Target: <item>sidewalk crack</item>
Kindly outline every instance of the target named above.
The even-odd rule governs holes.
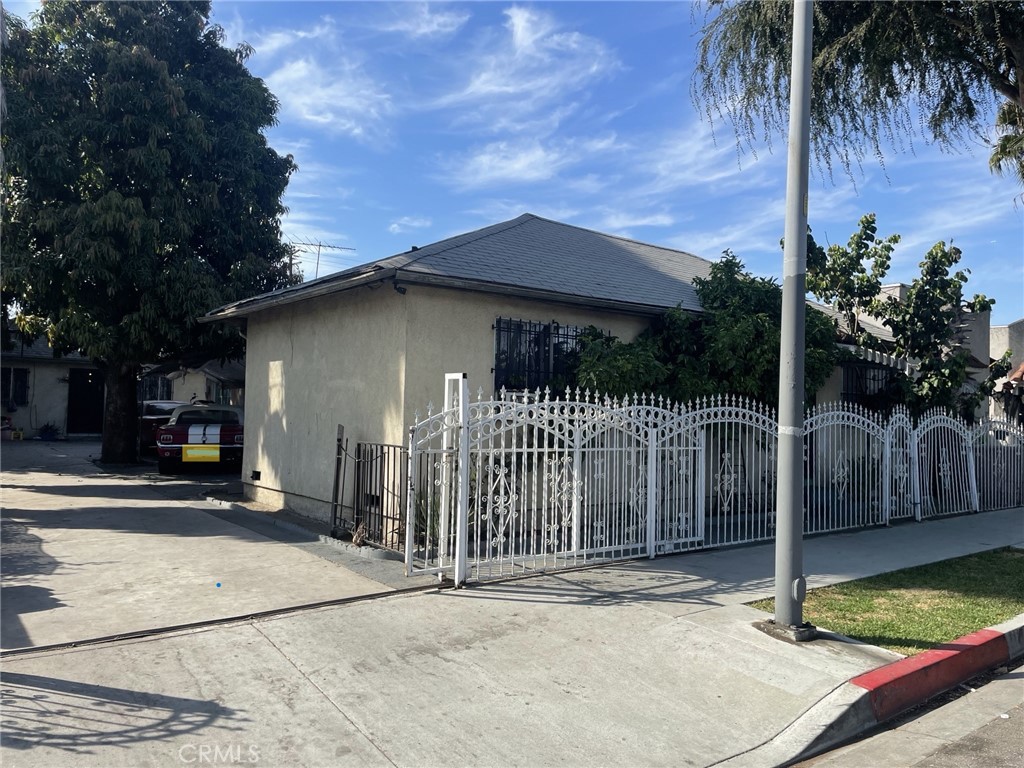
[[[308,675],[255,623],[250,624],[306,681],[318,691],[359,734],[393,766],[397,768],[397,764],[374,740],[366,731],[362,728],[333,700],[329,694],[325,691]]]

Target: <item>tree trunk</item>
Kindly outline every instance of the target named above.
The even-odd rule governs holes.
[[[134,463],[137,459],[137,434],[138,424],[137,401],[137,366],[125,363],[111,363],[104,367],[106,392],[104,411],[102,442],[102,461],[106,463]]]

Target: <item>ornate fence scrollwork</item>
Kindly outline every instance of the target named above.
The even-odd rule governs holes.
[[[493,399],[469,402],[465,380],[450,375],[444,407],[410,429],[406,540],[407,571],[455,574],[456,579],[506,576],[604,561],[771,540],[775,532],[777,419],[773,409],[745,398],[725,395],[707,398],[685,406],[646,396],[612,399],[577,390],[558,397],[547,391],[511,394],[503,390]],[[804,445],[804,529],[811,534],[889,524],[895,521],[1024,504],[1024,432],[1005,421],[970,427],[944,414],[930,413],[915,425],[904,410],[895,411],[886,422],[858,405],[830,404],[814,408],[806,415]]]

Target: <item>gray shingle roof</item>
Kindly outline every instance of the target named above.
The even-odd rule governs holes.
[[[46,337],[42,336],[31,339],[27,337],[19,331],[12,331],[11,339],[14,345],[11,350],[2,352],[2,357],[5,365],[14,364],[15,360],[25,361],[32,360],[48,362],[77,363],[91,364],[91,360],[76,351],[59,354],[50,346]]]
[[[688,310],[701,311],[692,280],[708,276],[713,263],[689,253],[593,231],[527,214],[516,218],[296,286],[222,307],[208,314],[210,319],[228,316],[242,316],[268,305],[343,290],[356,280],[393,278],[413,282],[420,278],[437,284],[456,283],[463,287],[514,293],[541,293],[554,300],[561,296],[578,303],[590,300],[606,306],[610,304],[653,313],[679,305]]]
[[[516,219],[442,241],[384,260],[379,264],[400,268],[403,272],[462,278],[493,284],[560,292],[575,296],[667,308],[681,304],[685,310],[701,311],[693,284],[694,278],[709,276],[711,262],[685,252],[653,245],[524,214]]]

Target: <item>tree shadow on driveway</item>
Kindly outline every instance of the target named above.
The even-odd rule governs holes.
[[[3,709],[3,728],[0,734],[0,743],[6,749],[25,750],[44,747],[74,754],[89,754],[102,747],[121,746],[126,747],[147,741],[170,740],[212,729],[220,731],[241,731],[248,718],[216,702],[170,696],[22,673],[4,672],[0,676],[0,693]]]

